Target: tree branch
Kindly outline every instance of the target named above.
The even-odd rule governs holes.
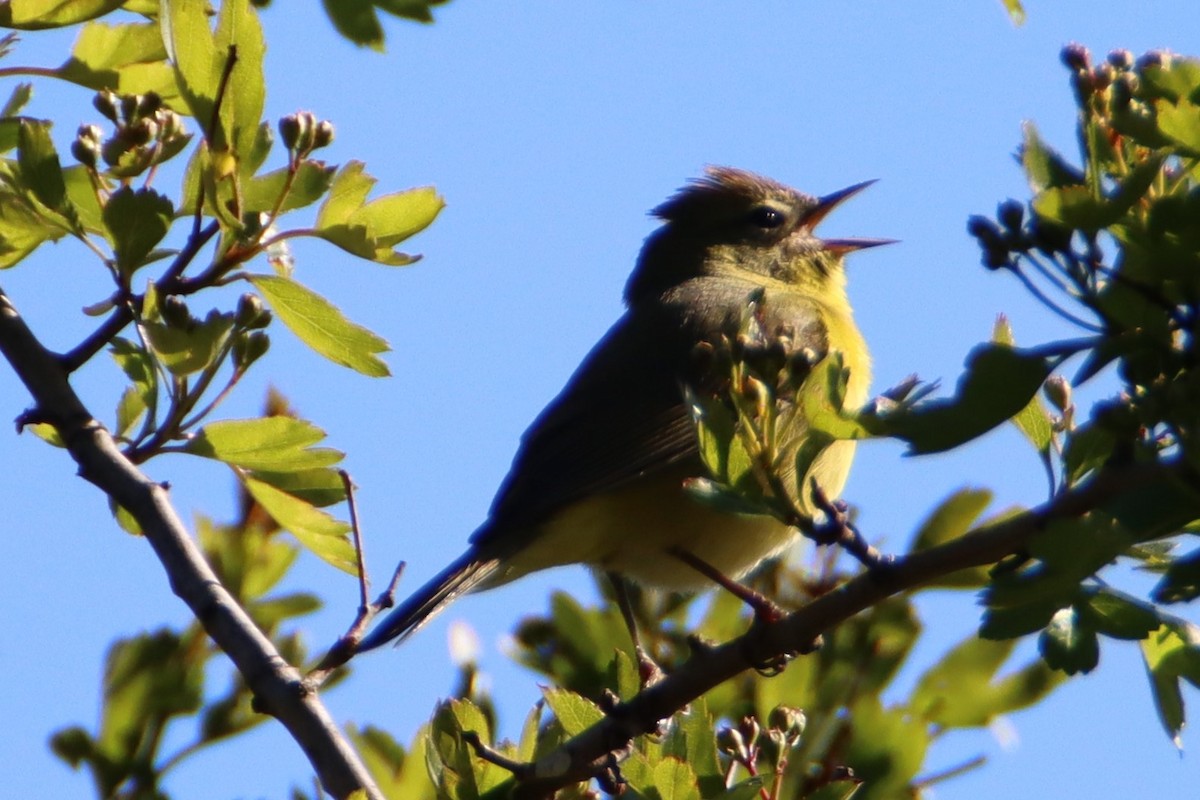
[[[308,687],[297,669],[288,664],[219,581],[171,505],[165,487],[150,480],[122,455],[108,431],[91,415],[70,386],[63,365],[33,334],[0,288],[0,350],[33,396],[37,418],[53,424],[79,467],[79,473],[133,515],[166,570],[173,592],[184,600],[216,644],[231,658],[255,696],[256,707],[278,719],[302,748],[327,791],[339,799],[362,787],[372,800],[384,800],[360,759],[325,709],[316,692]]]
[[[991,564],[1024,547],[1056,520],[1083,515],[1123,493],[1138,491],[1158,482],[1186,477],[1178,466],[1153,463],[1119,468],[1107,468],[1087,483],[1027,512],[977,529],[951,542],[906,556],[887,567],[868,571],[774,623],[752,627],[745,635],[717,647],[700,649],[683,666],[627,702],[616,705],[605,718],[525,769],[512,797],[527,800],[549,797],[556,789],[591,778],[604,767],[606,755],[637,736],[653,731],[663,720],[713,688],[760,663],[799,651],[826,631],[893,594],[912,589],[959,570]]]

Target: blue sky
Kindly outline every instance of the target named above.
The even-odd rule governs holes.
[[[410,243],[426,259],[404,270],[376,267],[319,244],[297,247],[297,275],[392,343],[392,380],[369,380],[328,364],[278,331],[269,358],[225,409],[228,417],[254,414],[269,382],[349,455],[377,579],[400,557],[410,562],[405,586],[413,588],[457,554],[486,511],[522,431],[620,311],[620,291],[651,223],[645,212],[710,163],[744,166],[818,195],[872,177],[880,182],[832,215],[823,233],[900,238],[900,244],[856,255],[850,263],[851,299],[875,357],[876,390],[914,373],[953,385],[969,347],[988,337],[997,312],[1010,315],[1018,341],[1030,344],[1071,333],[1010,280],[982,270],[965,218],[1028,192],[1012,156],[1027,119],[1052,143],[1073,153],[1073,105],[1058,49],[1073,39],[1102,54],[1115,47],[1200,54],[1200,15],[1193,0],[1029,0],[1027,25],[1014,29],[996,0],[938,3],[759,2],[733,12],[729,3],[593,3],[449,4],[432,27],[390,22],[386,55],[356,49],[333,34],[316,5],[277,1],[266,14],[269,117],[307,108],[337,125],[329,161],[364,160],[384,190],[434,183],[449,203],[436,225]],[[0,666],[7,679],[0,706],[6,727],[0,749],[11,796],[87,797],[91,785],[51,756],[44,743],[53,729],[95,722],[103,654],[111,637],[187,619],[146,545],[114,529],[100,493],[78,479],[66,456],[8,428],[0,442],[10,474],[0,489],[8,546],[0,571]],[[939,788],[938,798],[1174,796],[1200,779],[1194,753],[1181,758],[1158,727],[1135,645],[1106,645],[1098,672],[1072,682],[1041,707],[1010,719],[1016,742],[1003,748],[989,731],[955,738],[926,764],[933,771],[984,751],[989,767]],[[475,627],[508,734],[538,696],[537,679],[509,663],[497,644],[522,616],[544,610],[549,589],[591,585],[581,568],[543,574],[460,603],[401,649],[363,658],[353,679],[326,696],[336,719],[381,724],[406,739],[452,685],[445,636],[453,619]],[[998,508],[1041,501],[1046,487],[1036,461],[1014,431],[1002,430],[958,454],[909,460],[887,442],[862,446],[845,497],[858,507],[862,529],[889,550],[900,550],[936,501],[963,485],[992,487]],[[270,725],[180,770],[168,787],[177,798],[281,797],[291,782],[307,782],[307,763],[280,728]],[[77,310],[105,294],[99,270],[74,250],[50,248],[0,281],[50,347],[67,347],[89,328]],[[180,512],[228,518],[233,509],[231,479],[221,468],[176,457],[150,464],[153,477],[170,481]],[[309,558],[293,582],[321,593],[328,605],[307,632],[314,650],[333,640],[353,613],[356,587],[344,576]],[[927,637],[915,659],[927,662],[978,624],[978,609],[969,595],[948,595],[923,601]],[[86,92],[41,86],[31,113],[58,118],[59,141],[96,116]],[[110,416],[116,372],[100,363],[81,374],[78,388],[99,412]],[[31,33],[12,62],[57,65],[70,37]],[[0,379],[0,408],[15,418],[29,398],[7,372]]]

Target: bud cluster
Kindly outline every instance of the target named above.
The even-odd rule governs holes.
[[[1163,77],[1174,63],[1170,52],[1150,51],[1137,58],[1128,50],[1113,50],[1103,62],[1094,63],[1089,51],[1080,44],[1069,44],[1062,50],[1062,61],[1072,72],[1072,86],[1081,109],[1097,118],[1110,130],[1110,135],[1129,137],[1142,146],[1152,148],[1170,144],[1157,129],[1155,103],[1160,100],[1178,101],[1172,92],[1172,81]]]
[[[88,169],[97,170],[101,159],[115,177],[132,177],[180,152],[189,140],[180,115],[165,106],[160,96],[152,92],[141,95],[119,95],[107,89],[96,94],[93,100],[94,107],[115,126],[113,133],[105,140],[102,128],[93,124],[80,126],[71,147],[72,155]]]
[[[300,111],[284,117],[279,121],[278,128],[282,139],[289,152],[297,159],[304,158],[314,150],[330,145],[334,137],[334,128],[329,120],[318,120],[312,112]]]

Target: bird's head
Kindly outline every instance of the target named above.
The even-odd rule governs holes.
[[[749,172],[727,167],[709,167],[704,177],[693,181],[651,212],[665,223],[648,238],[624,293],[629,304],[639,298],[660,293],[684,281],[701,275],[750,273],[793,284],[807,284],[818,290],[831,281],[843,283],[842,258],[848,252],[888,243],[888,239],[820,239],[813,230],[838,205],[873,182],[860,183],[822,197],[810,196],[777,182]]]

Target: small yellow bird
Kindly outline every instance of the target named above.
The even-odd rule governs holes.
[[[742,170],[715,166],[652,212],[664,222],[646,241],[624,294],[628,310],[588,355],[564,388],[528,429],[486,521],[472,536],[466,552],[389,614],[360,643],[361,652],[412,633],[453,600],[466,592],[494,587],[543,569],[577,562],[649,586],[677,590],[702,589],[708,582],[695,563],[733,579],[790,545],[797,532],[770,516],[728,514],[697,501],[682,487],[685,479],[705,475],[682,386],[696,384],[696,344],[717,341],[739,318],[752,292],[760,291],[769,332],[789,331],[795,349],[808,349],[818,360],[837,350],[849,371],[846,407],[866,402],[871,365],[866,345],[853,319],[845,288],[844,254],[891,240],[818,238],[813,230],[836,205],[867,186],[867,182],[818,198]],[[844,485],[856,445],[838,440],[819,454],[811,472],[826,495],[835,497]],[[797,499],[805,514],[817,514],[807,493]],[[789,439],[803,441],[802,431],[792,431]]]

